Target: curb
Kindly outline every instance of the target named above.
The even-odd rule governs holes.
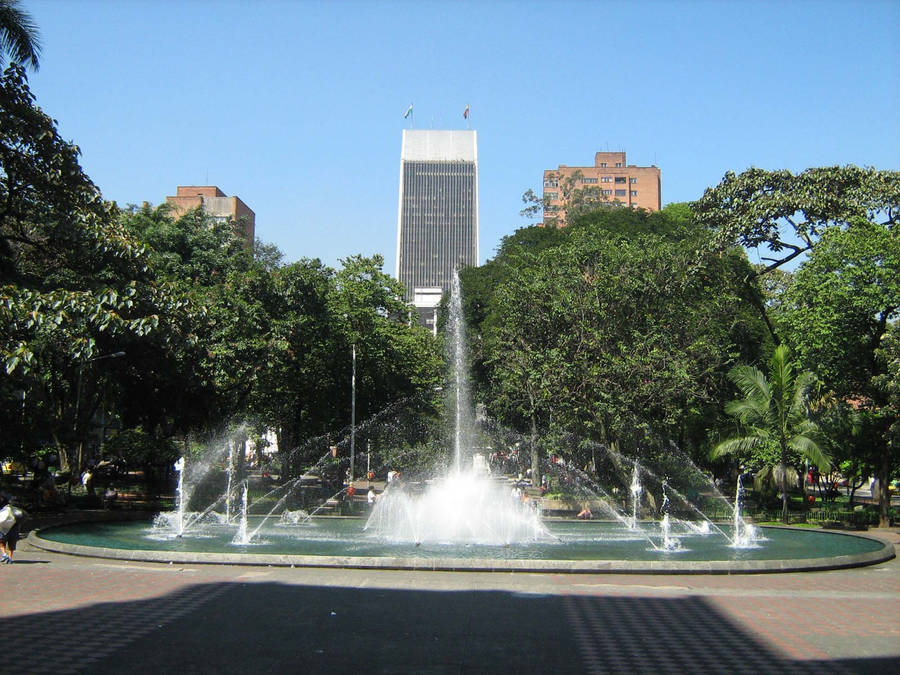
[[[329,556],[238,553],[208,553],[108,548],[58,542],[41,537],[42,530],[33,530],[26,540],[36,548],[55,553],[87,557],[146,562],[192,564],[368,569],[374,570],[512,572],[584,574],[747,574],[822,571],[867,566],[885,562],[895,557],[894,545],[877,537],[836,532],[830,534],[868,539],[883,545],[880,550],[860,554],[808,559],[780,560],[684,561],[666,560],[641,561],[619,560],[563,560],[431,558]]]

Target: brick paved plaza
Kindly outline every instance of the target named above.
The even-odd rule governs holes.
[[[897,559],[867,568],[826,572],[721,576],[415,572],[135,563],[75,557],[41,551],[22,541],[15,565],[0,566],[0,629],[11,646],[2,673],[249,673],[684,673],[688,672],[819,673],[900,673],[900,564]],[[897,531],[881,534],[900,541]]]

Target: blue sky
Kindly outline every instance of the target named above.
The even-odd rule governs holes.
[[[40,70],[30,76],[38,104],[58,122],[62,134],[82,147],[82,165],[106,197],[122,204],[160,203],[180,185],[213,184],[245,201],[257,214],[257,237],[280,246],[288,261],[317,256],[331,266],[350,254],[384,254],[387,272],[394,271],[401,130],[409,125],[402,115],[412,101],[415,128],[466,128],[462,109],[471,106],[470,127],[479,131],[481,259],[491,258],[501,238],[529,222],[519,216],[523,191],[539,188],[543,169],[591,164],[596,150],[626,150],[629,163],[661,167],[663,203],[696,199],[728,171],[851,164],[900,169],[900,2],[733,1],[535,2],[356,1],[24,0],[40,30],[43,46]]]

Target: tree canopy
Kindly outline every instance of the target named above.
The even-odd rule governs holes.
[[[705,443],[706,423],[715,410],[727,370],[737,359],[757,357],[762,326],[742,297],[741,280],[750,270],[738,251],[724,258],[710,254],[698,263],[693,254],[707,234],[691,226],[688,209],[679,205],[658,213],[607,207],[580,215],[562,230],[521,230],[504,242],[494,261],[463,275],[465,300],[482,275],[498,281],[492,294],[476,291],[477,303],[487,308],[469,313],[485,317],[474,329],[483,365],[481,395],[490,412],[519,430],[559,428],[574,432],[581,438],[609,444],[627,438],[630,446],[675,440],[697,449]],[[574,452],[572,447],[559,449],[562,456]]]

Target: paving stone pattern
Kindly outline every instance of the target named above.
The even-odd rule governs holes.
[[[867,568],[802,574],[713,576],[421,572],[174,565],[104,561],[45,552],[21,545],[16,564],[0,568],[0,635],[12,636],[14,650],[2,673],[303,673],[900,673],[900,564],[896,560]]]

